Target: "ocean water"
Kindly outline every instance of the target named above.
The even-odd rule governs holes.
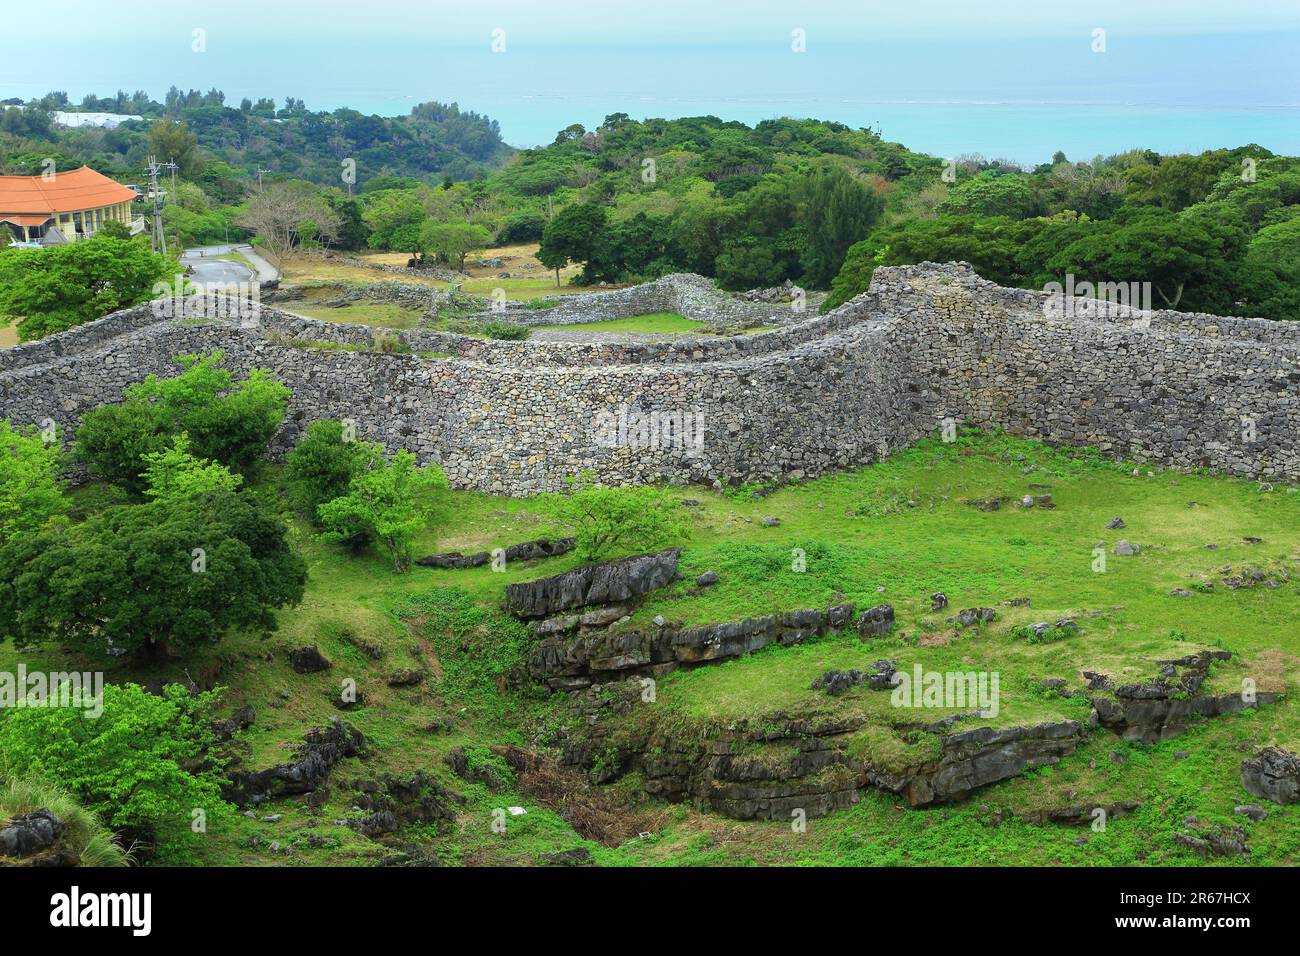
[[[549,143],[559,129],[576,122],[592,128],[613,111],[639,118],[711,114],[748,123],[780,116],[807,116],[878,128],[886,138],[944,157],[974,153],[1031,164],[1046,161],[1058,148],[1076,160],[1140,146],[1173,153],[1257,143],[1277,152],[1300,155],[1300,36],[1300,31],[1140,37],[1109,32],[1104,54],[1091,51],[1091,36],[924,38],[823,42],[810,37],[807,53],[793,53],[787,37],[770,43],[656,42],[534,44],[513,40],[498,54],[488,45],[408,39],[270,37],[247,34],[213,39],[206,53],[194,54],[187,45],[126,40],[114,58],[70,54],[38,71],[19,70],[11,57],[0,69],[0,96],[34,96],[53,86],[73,95],[143,88],[159,99],[168,87],[223,89],[232,105],[245,96],[299,97],[312,109],[352,108],[389,116],[426,99],[454,102],[498,120],[505,140],[518,147]]]

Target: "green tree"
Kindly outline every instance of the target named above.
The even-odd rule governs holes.
[[[421,227],[420,244],[422,250],[456,266],[463,273],[465,257],[473,250],[485,248],[491,241],[491,235],[482,225],[459,222],[442,222],[428,221]]]
[[[584,267],[584,280],[594,251],[598,246],[606,225],[607,213],[604,207],[586,203],[574,203],[564,208],[545,228],[537,257],[546,267],[556,269],[558,282],[558,269],[567,262],[582,263]]]
[[[1258,315],[1273,319],[1300,320],[1300,211],[1295,218],[1262,228],[1250,242],[1244,261],[1245,269],[1243,287],[1247,290],[1249,301]]]
[[[1002,173],[995,170],[986,170],[973,177],[957,183],[950,191],[947,197],[938,207],[941,214],[954,215],[1002,216],[1014,219],[1025,218],[1033,212],[1033,200],[1029,183],[1025,177],[1012,173]]]
[[[233,473],[223,465],[196,457],[189,453],[188,437],[183,433],[174,437],[172,446],[161,452],[146,453],[143,457],[145,470],[142,476],[147,486],[144,493],[148,497],[158,499],[179,499],[200,497],[217,492],[236,492],[242,482],[242,476]]]
[[[377,463],[351,480],[347,494],[321,505],[318,512],[327,540],[348,541],[361,531],[381,544],[392,560],[396,572],[408,571],[412,562],[411,548],[416,534],[426,526],[433,509],[427,493],[448,487],[446,476],[438,466],[418,468],[414,454],[400,451],[390,459]]]
[[[143,473],[146,454],[166,451],[176,435],[184,432],[194,456],[210,459],[247,475],[261,458],[270,439],[283,422],[290,392],[266,370],[252,369],[244,380],[236,384],[230,372],[219,367],[223,354],[219,351],[206,355],[183,355],[175,357],[184,370],[170,379],[152,375],[126,389],[124,403],[103,405],[84,415],[76,434],[75,453],[88,464],[94,476],[137,493],[144,491]]]
[[[294,506],[319,525],[318,509],[321,505],[347,494],[353,478],[375,467],[382,461],[383,449],[380,445],[356,440],[344,424],[336,420],[318,420],[309,426],[287,457],[286,480],[289,497]],[[362,533],[358,539],[346,542],[355,547],[363,546],[368,539]]]
[[[801,258],[804,271],[803,280],[812,287],[821,289],[828,288],[844,261],[846,253],[852,244],[867,236],[883,212],[884,201],[880,194],[870,189],[839,165],[825,164],[804,181],[800,213],[806,243]]]
[[[28,341],[68,329],[120,309],[145,302],[159,294],[158,285],[180,271],[176,261],[154,253],[142,243],[100,235],[88,240],[42,249],[0,249],[0,322],[7,324],[16,320],[19,340]]]
[[[1227,313],[1231,311],[1239,278],[1235,262],[1240,256],[1226,253],[1222,243],[1229,238],[1225,231],[1191,218],[1155,208],[1135,211],[1129,216],[1098,223],[1043,264],[1038,280],[1058,280],[1072,272],[1078,281],[1101,283],[1151,282],[1154,293],[1152,307]]]
[[[166,685],[160,694],[151,694],[136,684],[104,685],[98,718],[87,719],[87,709],[76,707],[17,708],[0,721],[0,753],[4,753],[7,772],[19,777],[52,779],[110,827],[152,848],[157,863],[192,863],[201,835],[192,832],[193,810],[204,809],[210,827],[233,813],[220,796],[220,768],[206,758],[214,739],[210,729],[214,699],[212,692],[193,696],[182,686]]]
[[[410,252],[419,251],[420,230],[426,216],[420,190],[400,188],[372,193],[368,191],[364,194],[363,222],[370,232],[367,242],[371,248]]]
[[[0,547],[0,632],[33,644],[55,639],[74,651],[100,657],[113,653],[138,652],[149,660],[165,657],[170,649],[216,644],[229,628],[271,631],[277,627],[273,609],[300,602],[306,579],[305,562],[289,548],[287,527],[277,516],[245,495],[216,490],[200,497],[164,497],[146,504],[112,506],[79,524],[16,537]]]
[[[32,427],[26,434],[13,428],[6,419],[0,422],[0,545],[19,533],[40,531],[50,519],[67,511],[69,505],[61,487],[58,445],[52,443],[47,445]]]
[[[660,549],[680,540],[689,530],[678,501],[661,489],[648,486],[615,488],[591,483],[577,483],[571,493],[555,496],[545,506],[555,521],[575,535],[577,551],[582,559],[589,561],[613,555]]]
[[[202,172],[202,162],[196,151],[197,138],[184,122],[168,118],[159,118],[150,124],[148,136],[148,151],[160,162],[175,162],[179,168],[180,174],[188,178],[192,178]]]
[[[124,223],[117,220],[106,220],[99,228],[96,233],[96,236],[120,240],[128,240],[132,238],[129,227]]]

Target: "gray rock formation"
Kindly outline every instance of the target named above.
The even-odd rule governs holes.
[[[571,639],[564,633],[550,633],[529,651],[525,664],[529,675],[556,690],[573,690],[638,674],[664,674],[680,666],[693,666],[736,657],[772,644],[790,645],[799,643],[814,635],[849,626],[854,605],[846,604],[824,609],[797,610],[731,622],[683,628],[668,625],[649,631],[612,629],[581,632]]]
[[[562,574],[527,582],[509,585],[506,590],[506,608],[520,618],[538,618],[550,616],[557,612],[589,605],[622,602],[643,596],[669,583],[676,574],[680,549],[671,548],[654,554],[641,555],[582,566]]]
[[[328,669],[332,666],[331,662],[323,656],[316,646],[308,646],[291,650],[289,656],[290,665],[295,672],[301,674],[315,673]]]
[[[530,560],[559,555],[565,553],[574,547],[575,539],[570,537],[553,541],[540,539],[509,546],[502,551],[507,564],[520,560]],[[468,555],[455,552],[425,556],[415,560],[415,564],[428,567],[447,569],[461,569],[486,565],[491,559],[491,552],[483,551]]]
[[[1255,756],[1243,761],[1241,769],[1241,781],[1244,788],[1254,796],[1281,804],[1300,803],[1300,756],[1277,747],[1266,747]]]
[[[244,806],[291,794],[305,794],[325,784],[332,769],[339,760],[359,754],[365,749],[365,737],[360,731],[336,718],[331,718],[330,726],[308,732],[292,763],[280,764],[261,771],[233,770],[227,773],[229,784],[223,791],[225,798],[238,806]]]
[[[0,856],[15,857],[25,857],[49,849],[61,837],[65,829],[64,824],[45,807],[11,818],[0,830]]]

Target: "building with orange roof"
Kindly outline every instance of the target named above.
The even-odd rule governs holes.
[[[137,192],[87,167],[75,170],[34,176],[0,176],[0,226],[5,226],[13,242],[38,242],[46,245],[92,237],[108,221],[123,222],[134,234],[144,229],[144,220],[133,213],[133,204],[138,196]]]

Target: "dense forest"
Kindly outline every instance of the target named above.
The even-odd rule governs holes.
[[[70,108],[63,93],[13,105],[0,116],[0,150],[8,173],[33,172],[51,155],[63,169],[83,163],[135,182],[147,154],[179,164],[179,182],[165,212],[166,228],[185,244],[254,236],[285,251],[301,246],[422,252],[457,266],[469,251],[519,242],[541,242],[537,257],[549,269],[579,263],[578,283],[628,282],[676,271],[700,272],[730,290],[794,283],[831,292],[828,308],[863,291],[877,265],[963,258],[997,282],[1036,288],[1072,273],[1079,282],[1151,282],[1154,306],[1280,318],[1300,318],[1300,160],[1253,145],[1171,157],[1140,149],[1081,161],[1060,154],[1032,169],[974,155],[946,159],[916,153],[869,130],[813,119],[773,119],[751,126],[710,116],[639,121],[614,113],[593,130],[570,125],[544,148],[514,151],[503,143],[493,120],[431,102],[400,118],[367,117],[348,109],[318,114],[291,97],[280,109],[269,99],[227,107],[220,91],[173,91],[159,104],[142,93],[84,100],[77,109],[136,113],[142,118],[113,130],[53,128],[49,110]]]

